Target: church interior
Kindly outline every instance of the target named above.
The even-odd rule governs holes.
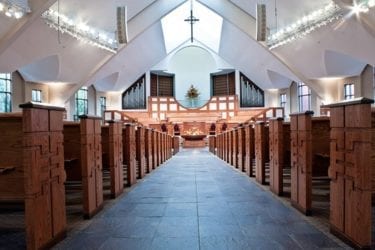
[[[345,249],[375,249],[375,73],[375,0],[107,0],[0,0],[0,249]]]

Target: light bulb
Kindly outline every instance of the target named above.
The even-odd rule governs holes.
[[[0,11],[3,11],[5,7],[3,3],[0,2]]]
[[[23,15],[24,14],[20,11],[16,11],[14,14],[15,18],[18,19],[22,17]]]

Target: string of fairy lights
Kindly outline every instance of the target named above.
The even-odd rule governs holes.
[[[341,18],[348,12],[332,2],[323,8],[316,10],[308,15],[304,16],[295,22],[286,27],[279,30],[275,30],[271,32],[267,39],[267,45],[271,50],[278,47],[286,44],[303,37],[317,29],[323,26],[325,26]],[[358,15],[361,13],[365,13],[375,6],[375,0],[363,0],[361,1],[354,1],[352,6],[350,7],[349,16],[354,14]]]
[[[115,33],[112,33],[92,27],[82,22],[78,23],[72,19],[56,11],[49,9],[42,14],[42,17],[45,21],[49,27],[53,28],[62,34],[66,33],[80,41],[95,46],[113,53],[116,53],[118,46],[117,42],[115,38]]]
[[[6,17],[12,18],[19,19],[25,15],[26,13],[30,13],[31,11],[30,7],[28,6],[28,2],[22,1],[0,0],[0,13],[4,13]]]

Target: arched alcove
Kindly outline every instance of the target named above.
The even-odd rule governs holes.
[[[185,94],[191,85],[198,89],[200,93],[199,99],[201,104],[210,99],[210,88],[211,82],[210,77],[210,73],[217,71],[216,62],[211,53],[203,48],[196,46],[188,46],[176,52],[169,62],[168,67],[168,72],[175,74],[175,96],[177,100],[182,102],[186,100]]]

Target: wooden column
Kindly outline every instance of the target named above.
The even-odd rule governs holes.
[[[241,172],[246,172],[246,170],[244,168],[245,148],[245,129],[242,124],[240,126],[237,131],[238,135],[238,139],[237,141],[238,145],[237,162],[238,167]]]
[[[330,157],[330,164],[329,175],[331,179],[330,188],[330,220],[331,232],[340,237],[348,241],[354,248],[371,248],[371,233],[372,219],[371,196],[371,184],[374,168],[374,149],[374,116],[371,116],[371,106],[372,100],[364,98],[359,98],[354,100],[329,105],[331,116],[330,124],[331,128]],[[371,118],[373,118],[373,125],[371,119]]]
[[[45,106],[32,103],[19,105],[23,109],[22,122],[23,137],[17,138],[23,141],[23,151],[19,158],[23,158],[25,210],[26,240],[28,249],[33,249],[48,248],[66,236],[66,222],[65,191],[64,184],[66,177],[64,167],[63,140],[63,113],[64,109],[59,107]]]
[[[306,190],[311,190],[312,166],[312,150],[311,121],[313,113],[311,110],[303,113],[295,113],[290,115],[291,119],[291,201],[292,205],[302,212],[307,215],[311,215],[311,193]]]
[[[146,128],[145,131],[145,147],[146,165],[146,172],[149,173],[152,171],[153,167],[153,162],[152,145],[152,133],[151,129]]]
[[[114,198],[121,194],[123,191],[123,145],[123,137],[122,124],[118,122],[113,121],[109,121],[109,135],[108,139],[109,147],[108,153],[111,184],[111,197]]]
[[[269,131],[270,161],[270,190],[274,193],[278,195],[283,195],[283,169],[286,162],[285,154],[290,148],[290,125],[284,127],[283,118],[269,119],[269,125],[270,133]]]
[[[146,172],[146,166],[145,147],[146,149],[145,142],[145,130],[142,126],[138,126],[136,132],[136,160],[138,163],[138,178],[142,178],[145,176]]]
[[[94,117],[83,115],[85,116],[80,116],[80,129],[81,161],[82,188],[83,190],[83,209],[85,218],[90,218],[103,208],[103,185],[102,162],[101,122],[101,117]]]
[[[262,184],[266,184],[265,165],[268,160],[269,155],[268,148],[268,127],[266,127],[264,122],[256,122],[254,131],[255,137],[255,176],[257,181]]]
[[[134,185],[137,181],[136,168],[136,145],[135,130],[135,126],[132,124],[126,124],[124,130],[123,141],[124,153],[123,157],[124,161],[125,166],[126,164],[127,174],[127,185],[130,186]]]
[[[174,155],[178,153],[179,151],[179,143],[180,137],[178,136],[174,136],[173,139],[173,153]]]

